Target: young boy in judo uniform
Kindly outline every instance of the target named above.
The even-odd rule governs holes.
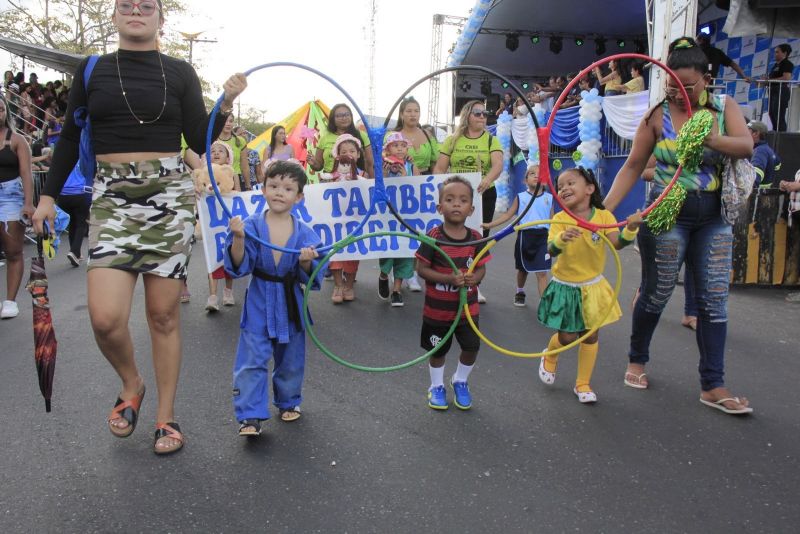
[[[313,281],[309,276],[318,260],[316,249],[322,241],[311,229],[292,214],[292,208],[302,199],[306,176],[302,168],[294,162],[280,161],[269,166],[261,189],[269,208],[242,221],[238,215],[230,220],[224,255],[225,270],[235,278],[252,275],[245,298],[240,324],[241,328],[233,374],[233,401],[236,418],[240,424],[239,435],[256,437],[261,431],[261,423],[270,417],[268,405],[268,362],[273,357],[274,365],[272,376],[274,404],[279,410],[281,421],[290,422],[299,418],[305,358],[305,327],[302,317],[302,292],[299,284],[311,285],[312,289],[319,290],[322,272]],[[257,236],[266,242],[290,249],[300,250],[299,254],[283,253],[245,237],[245,233]]]

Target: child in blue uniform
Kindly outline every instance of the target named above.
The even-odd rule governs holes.
[[[548,283],[548,274],[551,268],[551,257],[547,249],[547,239],[550,224],[543,223],[518,231],[514,251],[517,287],[513,304],[518,307],[524,307],[526,303],[524,288],[529,273],[535,273],[540,299]],[[521,225],[529,222],[552,219],[554,210],[552,194],[543,187],[539,187],[539,164],[532,164],[527,167],[526,178],[527,190],[519,193],[514,199],[508,210],[496,220],[481,225],[483,229],[489,229],[504,225],[524,212],[535,193],[536,196],[530,208],[518,224]]]
[[[237,216],[230,220],[224,256],[225,270],[235,278],[252,275],[245,299],[240,325],[241,329],[233,375],[233,402],[240,435],[253,436],[260,434],[262,421],[269,419],[268,398],[268,363],[271,358],[275,359],[272,376],[274,403],[279,410],[282,421],[294,421],[300,417],[301,391],[304,372],[305,348],[305,327],[302,317],[302,294],[300,284],[311,284],[312,289],[319,290],[321,277],[309,278],[318,257],[315,248],[322,242],[311,229],[292,215],[291,210],[301,199],[306,176],[302,168],[294,162],[277,161],[267,169],[262,190],[269,208],[263,213],[250,216],[244,222]],[[299,254],[282,253],[245,237],[245,232],[282,247],[301,250]]]

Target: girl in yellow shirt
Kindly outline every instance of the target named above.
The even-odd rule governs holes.
[[[541,323],[558,331],[550,340],[547,349],[554,350],[572,342],[589,330],[615,322],[621,317],[621,311],[612,289],[603,275],[606,254],[605,243],[596,232],[602,232],[619,251],[634,240],[643,219],[638,211],[628,218],[628,223],[621,233],[615,228],[598,229],[595,233],[562,222],[577,222],[564,211],[556,214],[549,230],[548,249],[555,262],[552,271],[553,276],[540,301],[537,317]],[[557,194],[567,208],[580,218],[599,225],[617,224],[613,214],[603,206],[598,183],[592,171],[579,167],[565,171],[557,178]],[[581,403],[594,403],[598,398],[589,384],[598,352],[598,331],[579,344],[577,376],[574,391]],[[558,353],[541,358],[538,377],[546,384],[552,384],[555,380],[558,358]],[[612,310],[603,318],[610,306]]]

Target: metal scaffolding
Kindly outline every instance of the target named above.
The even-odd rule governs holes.
[[[433,14],[431,58],[430,68],[431,73],[444,67],[444,59],[442,55],[442,34],[444,25],[451,25],[461,28],[466,22],[468,18],[455,16],[439,14]],[[438,76],[429,80],[429,95],[428,120],[430,124],[437,125],[440,91],[440,80]]]

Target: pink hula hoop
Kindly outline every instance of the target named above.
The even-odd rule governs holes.
[[[537,135],[539,143],[540,181],[549,186],[556,201],[562,209],[576,221],[579,226],[593,232],[599,229],[618,228],[626,225],[626,221],[602,225],[594,224],[577,216],[566,207],[558,196],[550,175],[549,159],[548,155],[550,143],[550,134],[554,119],[562,104],[573,87],[578,84],[581,79],[597,67],[613,60],[624,59],[640,59],[656,65],[662,69],[672,78],[676,81],[687,108],[687,113],[690,118],[693,114],[688,94],[679,79],[676,73],[659,60],[642,54],[630,53],[622,53],[609,56],[593,63],[578,73],[562,92],[556,102],[546,126],[537,130]],[[642,212],[642,216],[646,217],[667,195],[677,182],[683,167],[679,165],[674,176],[656,200],[646,209]]]

